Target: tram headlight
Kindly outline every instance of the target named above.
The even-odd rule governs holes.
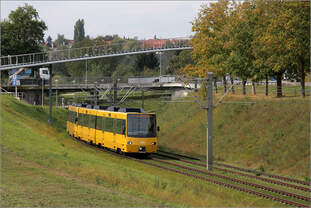
[[[133,143],[130,141],[128,141],[127,144],[130,145]]]
[[[156,145],[156,142],[152,142],[152,145]]]

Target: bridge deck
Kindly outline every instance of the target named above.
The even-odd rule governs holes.
[[[110,48],[106,45],[100,46],[95,46],[83,48],[72,48],[64,50],[48,51],[49,52],[26,54],[0,57],[0,70],[6,70],[19,68],[24,67],[29,67],[49,65],[59,63],[71,62],[75,61],[88,60],[111,57],[120,56],[148,53],[162,52],[166,51],[187,50],[194,49],[188,44],[190,43],[186,42],[180,42],[176,44],[163,48],[158,48],[154,47],[147,49],[143,48],[139,48],[131,51],[120,51],[114,50]]]

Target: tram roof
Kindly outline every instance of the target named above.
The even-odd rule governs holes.
[[[102,110],[114,112],[131,113],[129,112],[136,113],[145,113],[145,112],[143,108],[123,108],[115,106],[104,106],[94,105],[78,103],[72,103],[72,106],[77,107],[92,109],[98,110]]]

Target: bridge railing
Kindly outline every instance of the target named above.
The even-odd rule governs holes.
[[[190,47],[188,38],[184,40],[172,40],[168,41],[164,44],[155,44],[151,45],[149,41],[139,41],[138,44],[134,44],[131,46],[126,46],[126,42],[124,43],[98,45],[88,47],[76,48],[70,48],[63,50],[55,50],[47,51],[39,53],[23,54],[17,55],[11,55],[0,57],[0,67],[18,66],[23,67],[21,66],[26,65],[55,62],[64,60],[83,59],[87,59],[93,57],[107,55],[130,53],[149,50],[153,50],[170,49],[179,48]]]
[[[107,88],[108,86],[112,86],[116,78],[119,87],[125,86],[156,86],[160,85],[160,86],[164,85],[166,86],[172,84],[179,84],[185,86],[189,85],[194,85],[195,81],[186,77],[182,75],[165,75],[163,76],[157,76],[135,77],[121,77],[117,78],[107,77],[89,77],[86,81],[84,77],[63,77],[59,79],[53,81],[53,88],[70,88],[79,87],[83,88],[88,87],[92,88],[96,86],[97,87],[102,87]]]

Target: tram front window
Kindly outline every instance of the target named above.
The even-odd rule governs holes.
[[[138,115],[134,114],[132,115],[128,115],[127,126],[127,136],[130,137],[156,137],[156,119],[155,115],[145,114],[140,114]]]

